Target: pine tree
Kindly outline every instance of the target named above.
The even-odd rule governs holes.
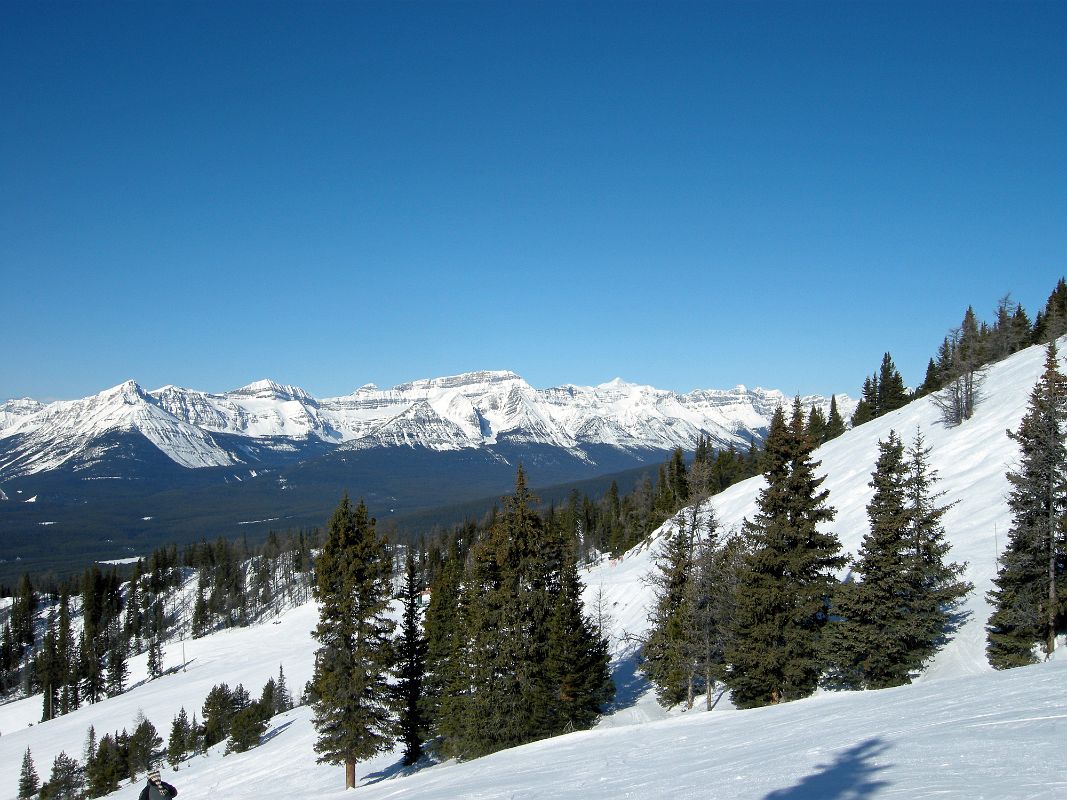
[[[812,404],[808,417],[806,425],[806,430],[809,437],[816,447],[827,441],[827,421],[825,416],[818,406]]]
[[[234,715],[237,711],[234,696],[225,682],[212,687],[205,699],[202,707],[204,747],[210,747],[224,740],[228,736]]]
[[[330,520],[327,537],[316,566],[318,580],[314,594],[320,605],[319,621],[314,634],[320,645],[316,653],[313,683],[315,692],[314,719],[319,736],[315,746],[320,762],[346,764],[345,788],[355,788],[355,762],[371,757],[392,745],[395,725],[392,718],[388,672],[393,659],[389,638],[395,624],[386,616],[391,597],[391,562],[383,539],[376,534],[375,525],[362,501],[353,510],[346,494]]]
[[[144,716],[143,712],[139,711],[134,721],[134,731],[129,738],[129,745],[128,766],[131,779],[135,780],[138,774],[145,773],[151,768],[162,745],[162,739],[152,723]]]
[[[838,409],[836,397],[832,395],[830,408],[827,420],[825,435],[825,441],[829,441],[836,438],[844,433],[846,429],[845,422]]]
[[[831,666],[829,684],[845,688],[881,688],[909,683],[910,661],[907,650],[909,611],[907,598],[910,590],[908,548],[911,542],[907,492],[908,474],[903,445],[893,430],[886,441],[879,441],[879,455],[870,485],[875,491],[867,509],[871,527],[863,539],[853,573],[862,579],[838,585],[834,596],[833,611],[838,620],[827,626],[825,651]]]
[[[462,645],[465,640],[464,611],[460,606],[462,594],[461,587],[464,566],[454,537],[449,544],[448,555],[437,575],[432,589],[430,602],[426,612],[425,627],[427,644],[426,671],[424,678],[424,717],[431,735],[443,735],[447,738],[463,738],[457,729],[462,721],[461,715],[454,706],[462,704]]]
[[[190,732],[190,724],[186,711],[183,706],[174,718],[168,740],[167,759],[172,768],[177,769],[178,764],[186,757]]]
[[[163,673],[163,653],[161,641],[158,636],[153,635],[149,645],[148,653],[147,666],[150,678],[155,679],[161,677]]]
[[[656,569],[651,578],[655,594],[655,602],[649,617],[649,630],[644,645],[644,672],[656,688],[657,700],[666,708],[687,700],[692,707],[696,669],[693,656],[696,649],[692,582],[694,567],[694,544],[692,527],[683,523],[676,526],[669,534],[656,559]]]
[[[552,708],[551,689],[546,667],[548,645],[546,625],[552,606],[548,574],[550,561],[556,554],[547,546],[543,522],[533,508],[534,499],[520,466],[514,495],[508,498],[485,540],[474,547],[465,579],[461,606],[465,636],[454,670],[468,690],[448,696],[445,712],[449,718],[444,720],[445,752],[452,756],[475,757],[533,740],[545,730]]]
[[[422,587],[418,579],[413,553],[409,551],[406,558],[404,583],[399,598],[403,608],[403,615],[399,640],[396,644],[397,662],[397,679],[396,690],[400,708],[399,727],[400,737],[404,744],[403,764],[412,766],[420,759],[426,735],[426,724],[424,719],[423,684],[426,662],[426,641],[422,633],[420,605]]]
[[[877,407],[878,403],[877,396],[877,384],[875,379],[867,377],[864,384],[861,397],[851,419],[851,427],[855,428],[869,421],[877,416]]]
[[[945,493],[933,490],[939,476],[929,465],[930,448],[926,447],[924,438],[919,430],[905,454],[908,471],[906,487],[910,545],[907,552],[910,562],[908,572],[910,586],[907,598],[911,629],[908,640],[908,648],[911,670],[919,670],[933,657],[954,625],[954,615],[965,596],[973,589],[973,584],[961,579],[968,566],[964,563],[950,563],[945,560],[950,549],[941,520],[952,504],[940,506],[936,503]]]
[[[608,644],[602,633],[585,613],[582,601],[583,586],[578,574],[577,540],[560,531],[564,539],[558,546],[562,556],[551,615],[548,621],[548,649],[546,663],[552,694],[552,708],[544,734],[549,735],[590,727],[598,717],[603,706],[613,700],[615,689],[610,673]]]
[[[267,727],[267,721],[264,717],[264,708],[257,702],[247,705],[235,714],[231,726],[227,743],[226,752],[244,752],[258,745],[261,738]]]
[[[123,759],[115,740],[110,734],[105,734],[100,740],[92,764],[87,768],[86,775],[88,793],[89,797],[101,797],[118,789],[124,773]]]
[[[274,714],[285,713],[293,708],[293,700],[290,692],[288,688],[284,673],[283,667],[280,663],[278,676],[275,687],[275,703]]]
[[[876,415],[880,416],[908,404],[909,397],[901,375],[894,364],[890,354],[886,351],[880,366],[877,382],[877,406]]]
[[[930,357],[923,382],[915,392],[917,397],[922,397],[930,394],[941,388],[941,377],[937,366],[934,359]]]
[[[107,654],[107,694],[111,697],[124,693],[129,672],[125,644],[117,635]]]
[[[987,653],[991,666],[1000,669],[1034,663],[1034,645],[1042,644],[1047,658],[1054,651],[1056,631],[1064,624],[1064,574],[1067,567],[1067,548],[1064,541],[1064,515],[1067,510],[1067,379],[1059,370],[1056,343],[1049,342],[1046,352],[1045,369],[1031,393],[1028,408],[1018,430],[1008,434],[1020,447],[1019,469],[1007,475],[1011,488],[1008,503],[1013,515],[1008,544],[1001,558],[994,590],[987,595],[995,610],[989,620]]]
[[[814,475],[818,463],[810,460],[812,444],[805,434],[801,406],[798,396],[788,425],[780,408],[774,415],[766,442],[765,488],[759,493],[757,517],[745,525],[745,534],[752,540],[752,551],[744,568],[737,596],[737,612],[732,634],[730,686],[735,703],[745,708],[804,697],[815,690],[823,665],[820,655],[820,635],[828,617],[828,599],[836,582],[835,571],[847,561],[840,554],[840,543],[834,534],[818,531],[818,526],[832,520],[836,512],[826,504],[828,491],[819,489],[824,479]]]
[[[18,793],[18,800],[28,800],[34,796],[38,791],[40,787],[39,778],[34,765],[30,749],[27,747],[23,758],[20,775]]]
[[[47,783],[42,787],[40,792],[42,800],[78,800],[82,795],[83,783],[80,769],[77,761],[62,751],[54,760],[51,774]]]
[[[745,540],[742,536],[732,536],[722,541],[718,535],[718,526],[713,514],[709,514],[704,538],[699,544],[695,561],[695,575],[692,581],[696,653],[695,662],[703,680],[703,690],[706,696],[706,710],[712,710],[715,703],[718,683],[726,679],[728,664],[727,657],[732,645],[731,635],[736,613],[736,599],[742,569],[747,556]]]

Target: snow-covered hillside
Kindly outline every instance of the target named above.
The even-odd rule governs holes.
[[[594,730],[562,736],[463,764],[445,763],[404,773],[394,752],[358,766],[360,798],[712,798],[786,800],[947,797],[1005,799],[1067,797],[1067,779],[1062,772],[1062,747],[1067,738],[1067,658],[998,674],[988,667],[984,654],[985,593],[995,572],[996,546],[1003,547],[1009,523],[1004,472],[1015,463],[1016,451],[1004,430],[1017,427],[1043,363],[1043,350],[1035,346],[991,368],[975,418],[956,428],[944,429],[930,400],[921,400],[845,434],[817,451],[837,518],[831,526],[854,554],[866,529],[867,486],[880,440],[893,428],[907,441],[920,429],[932,450],[931,464],[940,472],[944,501],[957,503],[944,519],[953,560],[969,562],[967,577],[976,585],[964,608],[971,615],[915,685],[874,692],[827,693],[775,707],[738,712],[724,699],[713,712],[665,713],[640,694],[641,681],[634,676],[633,637],[644,632],[651,593],[645,580],[664,532],[618,561],[606,560],[584,572],[587,603],[601,593],[612,616],[619,704]],[[14,797],[21,753],[30,746],[41,773],[60,749],[78,755],[89,723],[103,732],[129,726],[139,708],[165,733],[179,706],[197,710],[214,682],[242,683],[254,693],[282,664],[294,690],[311,675],[315,609],[309,604],[286,612],[273,624],[225,632],[187,643],[188,669],[142,685],[121,696],[43,724],[26,726],[40,715],[40,697],[0,707],[0,798]],[[315,763],[314,732],[307,709],[297,709],[275,719],[263,745],[247,753],[222,757],[218,750],[165,774],[186,796],[287,800],[296,797],[342,797],[343,769]],[[713,499],[719,523],[728,529],[752,513],[762,478],[740,483]],[[167,667],[180,660],[179,644],[170,643],[165,660]],[[134,681],[144,677],[144,657],[132,661]],[[116,796],[133,800],[139,787],[126,787]]]
[[[411,382],[383,391],[369,384],[346,396],[318,400],[300,388],[262,380],[220,395],[171,386],[147,392],[132,380],[86,399],[41,405],[29,399],[0,404],[0,437],[15,443],[0,460],[0,477],[37,474],[71,462],[81,469],[107,456],[101,440],[112,432],[137,432],[180,466],[194,468],[232,465],[248,458],[219,435],[279,444],[279,440],[310,440],[360,449],[404,446],[443,450],[477,449],[504,441],[558,447],[584,460],[586,447],[603,445],[630,452],[692,448],[703,433],[719,445],[744,445],[765,428],[774,409],[787,400],[781,392],[761,389],[699,390],[683,394],[615,380],[595,387],[566,386],[536,390],[514,372],[480,372]],[[848,414],[855,404],[844,394],[837,398],[843,414]],[[804,401],[828,409],[829,399],[811,396]]]

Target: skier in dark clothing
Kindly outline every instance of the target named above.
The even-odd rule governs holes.
[[[174,797],[178,794],[178,790],[170,784],[162,781],[158,770],[151,770],[147,776],[148,782],[141,792],[139,796],[138,800],[167,800]]]

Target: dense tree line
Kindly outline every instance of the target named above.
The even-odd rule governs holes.
[[[163,547],[133,564],[124,581],[114,565],[105,572],[95,563],[78,578],[56,584],[57,596],[38,593],[27,575],[21,580],[0,639],[0,696],[13,697],[42,693],[42,721],[127,690],[129,657],[147,653],[149,676],[156,679],[164,673],[164,643],[188,632],[195,637],[223,627],[246,625],[281,606],[307,601],[314,578],[312,551],[317,544],[317,532],[298,531],[281,536],[271,531],[264,545],[252,551],[244,541],[230,542],[223,539],[189,545],[180,555],[175,545]],[[191,604],[178,589],[195,575],[197,591]]]
[[[885,354],[879,370],[865,379],[859,403],[850,423],[856,426],[902,406],[914,398],[929,396],[941,411],[943,423],[957,425],[972,417],[980,400],[986,367],[1034,344],[1046,344],[1067,333],[1067,282],[1061,278],[1032,323],[1025,309],[1007,295],[998,302],[992,322],[980,321],[972,306],[967,308],[960,323],[949,331],[928,363],[923,382],[912,392],[907,391],[889,353]]]
[[[660,547],[654,581],[656,597],[644,650],[645,670],[664,706],[684,702],[692,708],[695,694],[705,692],[709,710],[718,684],[727,684],[737,705],[747,708],[809,696],[820,684],[835,688],[876,688],[907,683],[926,665],[958,622],[954,612],[972,585],[960,579],[965,566],[946,562],[948,547],[940,520],[948,508],[938,504],[937,474],[929,468],[929,450],[919,434],[907,449],[893,431],[880,446],[870,485],[876,490],[868,508],[870,528],[854,561],[845,556],[835,535],[825,529],[835,514],[811,456],[815,445],[796,399],[790,419],[780,409],[773,418],[764,454],[766,484],[757,498],[758,513],[739,530],[722,535],[710,509],[697,504],[674,519]],[[842,584],[835,575],[852,560],[851,578]]]

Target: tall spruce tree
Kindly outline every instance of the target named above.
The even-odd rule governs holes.
[[[906,451],[908,474],[906,486],[910,546],[907,552],[910,562],[908,573],[910,583],[908,599],[911,624],[908,645],[911,670],[919,670],[932,658],[956,623],[954,616],[964,597],[974,588],[971,583],[961,578],[967,567],[966,563],[946,562],[950,548],[941,520],[953,504],[938,505],[945,492],[934,490],[939,476],[930,466],[930,451],[921,432],[917,430],[915,438]]]
[[[30,749],[26,748],[22,762],[18,790],[18,800],[28,800],[34,796],[38,791],[40,787],[39,778],[34,765]]]
[[[470,691],[450,699],[450,713],[455,715],[446,728],[446,753],[474,757],[523,743],[542,735],[551,714],[551,687],[546,665],[548,652],[547,623],[552,607],[549,570],[555,554],[547,545],[543,522],[532,505],[536,500],[526,485],[525,472],[519,467],[514,495],[505,499],[503,512],[498,516],[485,540],[475,546],[466,577],[462,602],[466,637],[458,666]]]
[[[908,650],[910,624],[908,595],[910,591],[908,548],[912,541],[907,492],[909,470],[905,462],[904,445],[891,429],[887,442],[879,441],[879,455],[870,485],[875,491],[867,509],[871,527],[863,540],[853,572],[861,579],[840,584],[834,594],[833,611],[836,618],[826,629],[826,652],[829,666],[828,684],[845,688],[881,688],[908,683],[911,665]]]
[[[877,404],[876,415],[880,416],[908,404],[909,398],[904,382],[891,357],[890,353],[886,352],[880,366],[877,383]]]
[[[671,707],[685,700],[692,706],[696,668],[694,661],[697,637],[694,615],[695,594],[692,585],[694,575],[694,539],[692,527],[680,521],[665,539],[656,559],[656,568],[651,577],[655,599],[649,618],[649,630],[643,648],[645,674],[655,687],[658,702],[665,707]]]
[[[844,420],[840,413],[837,405],[836,396],[832,395],[830,408],[828,414],[825,435],[825,441],[829,441],[843,434],[847,428]]]
[[[614,698],[615,688],[610,675],[608,643],[592,619],[584,613],[582,598],[583,588],[578,570],[578,539],[565,531],[557,531],[563,540],[559,545],[561,558],[558,577],[555,581],[554,602],[547,624],[548,649],[546,663],[551,692],[550,698],[551,706],[544,734],[549,735],[590,727],[597,718],[603,706]]]
[[[1067,378],[1059,371],[1056,343],[1050,342],[1046,350],[1045,369],[1031,393],[1027,411],[1017,431],[1007,433],[1020,447],[1019,470],[1007,473],[1012,488],[1007,501],[1014,517],[1007,546],[1001,557],[994,590],[988,595],[994,611],[989,620],[987,653],[991,666],[1001,669],[1035,662],[1034,646],[1041,644],[1047,657],[1055,649],[1055,634],[1064,624],[1065,571],[1067,564],[1063,516],[1067,510]]]
[[[186,757],[190,730],[190,724],[186,710],[182,707],[173,720],[168,742],[166,757],[172,768],[177,769],[178,764]]]
[[[396,672],[397,676],[396,690],[399,710],[399,737],[404,745],[403,764],[414,765],[421,757],[423,744],[426,739],[426,724],[424,719],[423,682],[426,658],[426,641],[422,631],[421,610],[420,606],[422,587],[417,572],[413,553],[409,550],[406,557],[404,582],[399,597],[403,610],[400,635],[395,647],[397,658]]]
[[[426,672],[424,679],[424,713],[430,735],[454,740],[463,738],[459,730],[463,719],[458,708],[465,700],[463,652],[466,639],[464,608],[461,607],[464,566],[455,538],[449,542],[448,554],[437,574],[432,587],[430,602],[426,612],[425,627],[427,643]]]
[[[766,442],[764,475],[767,485],[759,494],[757,516],[744,527],[753,544],[739,585],[730,656],[732,667],[728,681],[735,702],[743,708],[797,699],[814,692],[823,666],[820,650],[820,634],[828,618],[828,600],[836,583],[835,571],[845,563],[837,536],[817,529],[834,518],[835,510],[827,505],[828,491],[819,488],[825,479],[814,475],[819,462],[811,462],[812,442],[806,437],[801,404],[797,397],[788,424],[781,409],[775,412]]]
[[[391,598],[391,562],[384,539],[380,538],[362,500],[354,510],[346,494],[329,521],[327,537],[316,566],[317,576],[315,595],[320,605],[319,621],[314,634],[320,645],[316,653],[313,683],[315,696],[314,721],[319,735],[315,746],[320,762],[345,764],[345,788],[355,787],[355,763],[383,751],[392,745],[395,732],[388,675],[393,656],[389,637],[395,625],[386,615]]]

